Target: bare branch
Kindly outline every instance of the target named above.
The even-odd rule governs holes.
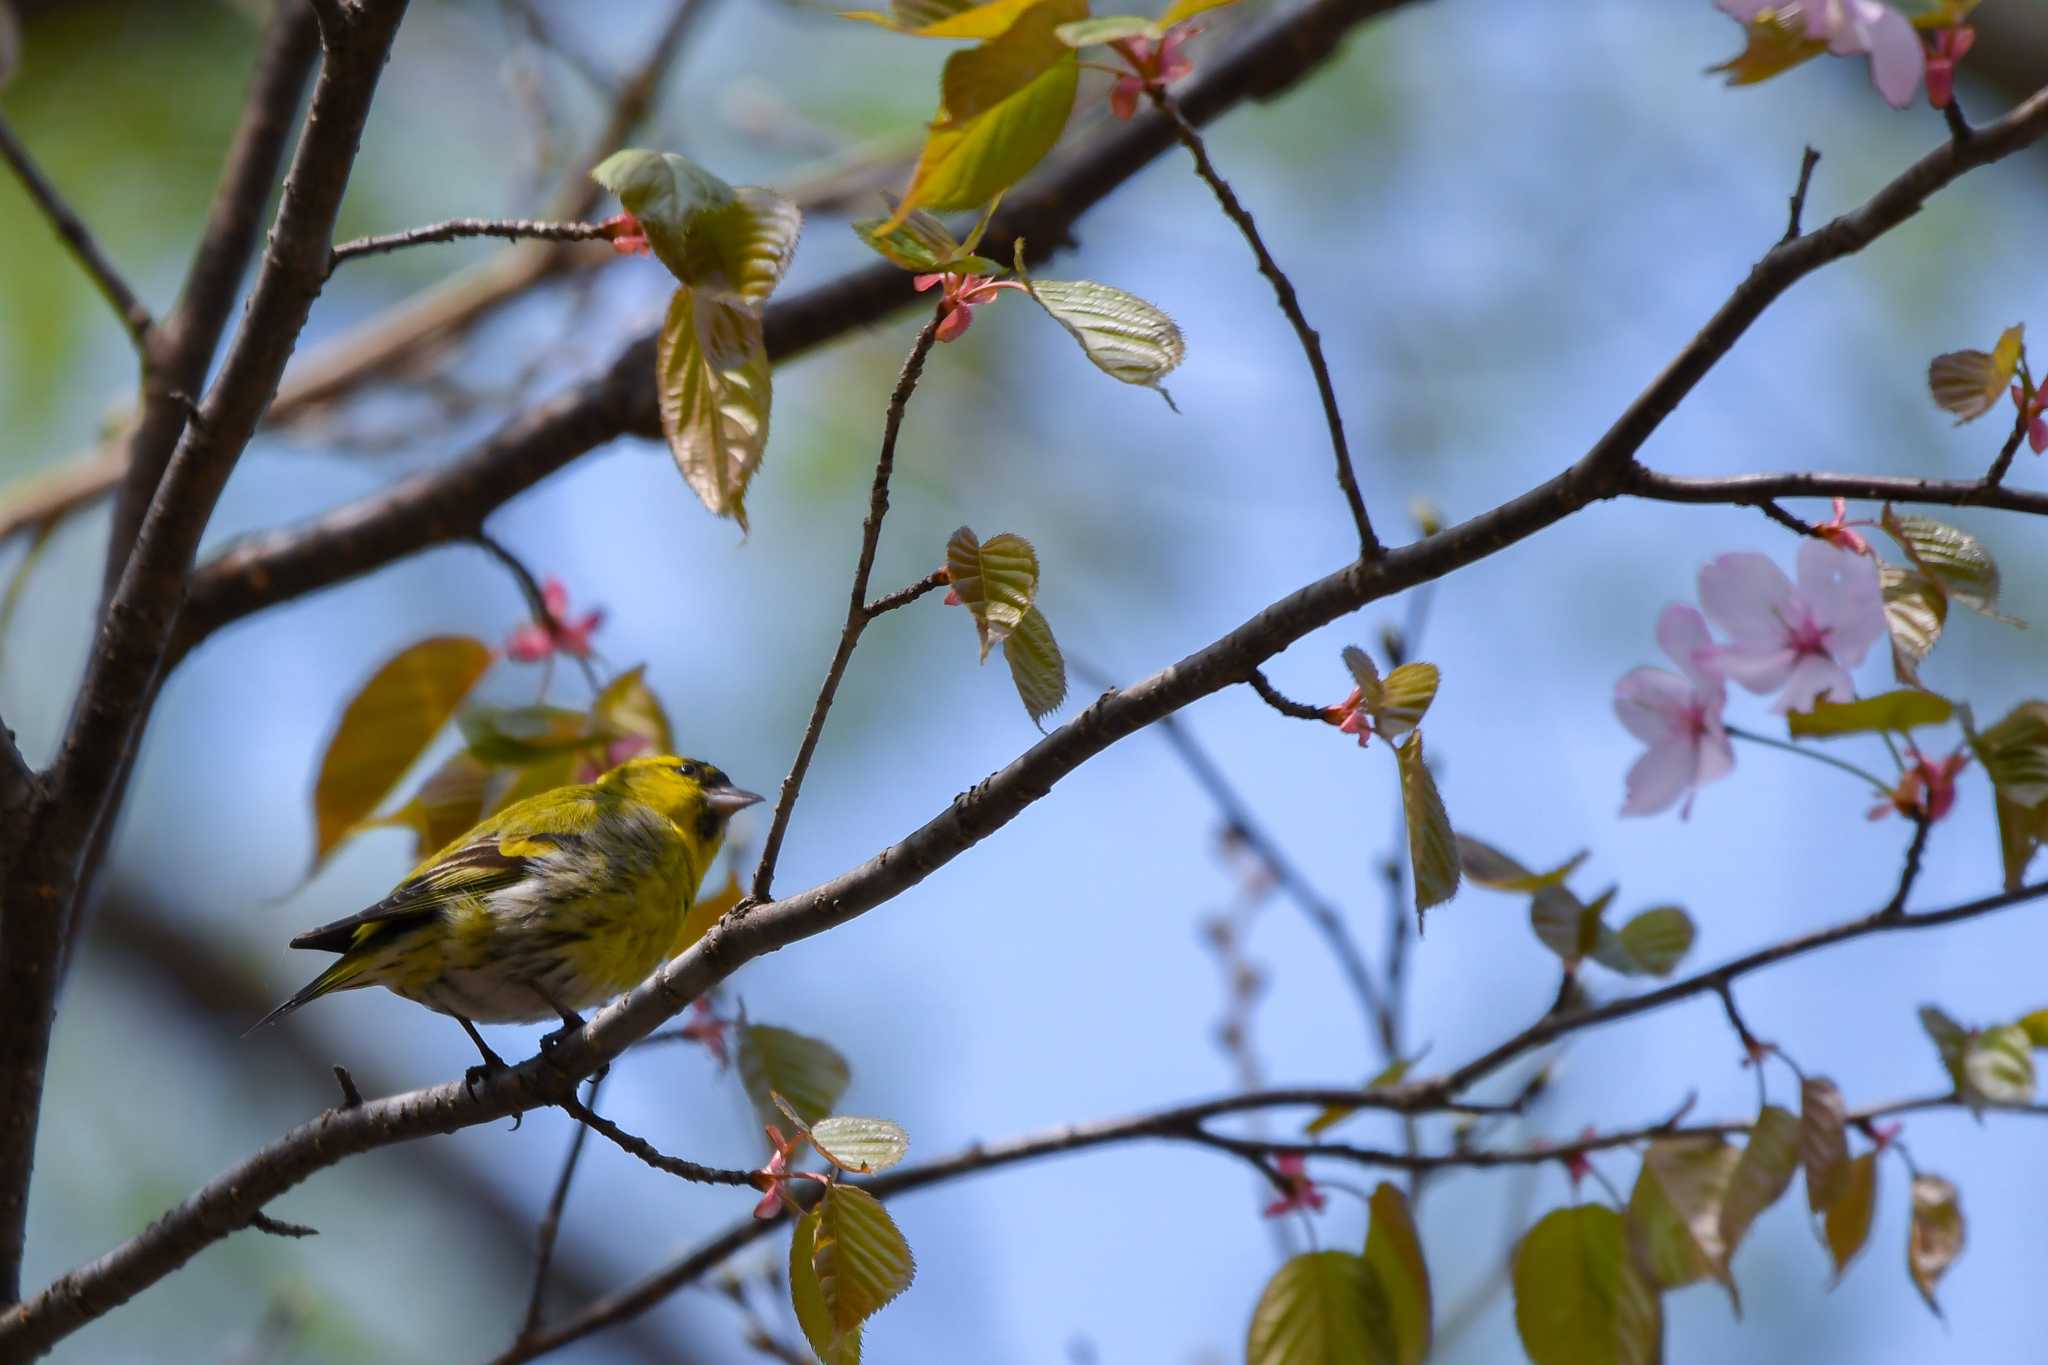
[[[1698,477],[1669,475],[1640,468],[1629,475],[1624,491],[1629,495],[1653,500],[1710,504],[1759,505],[1765,500],[1784,497],[1842,498],[1942,505],[1981,506],[2036,515],[2048,515],[2048,493],[2021,491],[1981,481],[1944,481],[1895,476],[1809,472]]]
[[[1260,669],[1254,668],[1248,671],[1245,680],[1270,707],[1284,716],[1324,724],[1329,724],[1329,717],[1323,708],[1299,702],[1280,693]]]
[[[1922,858],[1933,822],[1926,814],[1907,816],[1913,826],[1913,832],[1905,855],[1900,877],[1894,894],[1880,914],[1888,918],[1898,918],[1904,914],[1906,904],[1920,872]]]
[[[1792,241],[1801,235],[1801,221],[1813,174],[1821,158],[1821,154],[1810,145],[1804,148],[1796,185],[1789,201],[1788,225],[1780,243]]]
[[[866,613],[870,618],[908,605],[932,591],[948,586],[950,579],[949,573],[942,568],[906,587],[887,594],[866,604]]]
[[[643,1139],[623,1130],[572,1097],[559,1101],[561,1107],[584,1125],[651,1167],[693,1183],[752,1187],[752,1172],[711,1167],[664,1154]]]
[[[4,158],[52,227],[112,307],[138,350],[145,351],[153,323],[149,310],[136,295],[86,225],[43,174],[4,118],[0,118],[0,158]]]
[[[2000,485],[2010,468],[2021,442],[2026,438],[2030,425],[2028,415],[2023,409],[2016,418],[2013,431],[2009,435],[1981,482],[1988,489]]]
[[[360,238],[337,245],[333,251],[328,274],[348,260],[362,256],[385,253],[413,246],[477,237],[495,237],[513,241],[530,240],[576,242],[606,239],[609,230],[602,224],[532,220],[492,220],[473,218],[457,218],[396,233]]]
[[[536,1256],[526,1309],[515,1341],[525,1341],[539,1330],[551,1267],[568,1196],[590,1129],[589,1125],[579,1121],[574,1126],[569,1147],[536,1233]],[[591,1079],[584,1104],[586,1108],[595,1104],[603,1079],[601,1074]]]

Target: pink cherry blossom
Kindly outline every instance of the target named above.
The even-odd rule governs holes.
[[[1640,667],[1625,675],[1615,686],[1614,706],[1617,716],[1630,733],[1650,746],[1627,774],[1624,816],[1660,813],[1685,797],[1684,815],[1689,815],[1692,792],[1732,771],[1734,755],[1722,721],[1726,693],[1720,675],[1702,658],[1712,647],[1705,621],[1695,608],[1672,603],[1661,613],[1656,632],[1661,647],[1679,666],[1684,676],[1654,667]]]
[[[1806,709],[1824,695],[1845,702],[1855,695],[1850,672],[1887,633],[1878,569],[1873,560],[1817,539],[1806,539],[1799,545],[1796,587],[1768,557],[1752,553],[1726,553],[1699,571],[1699,598],[1707,615],[1732,641],[1700,652],[1703,661],[1748,690],[1762,694],[1784,689],[1773,709],[1781,713]]]
[[[1274,1166],[1286,1191],[1285,1195],[1266,1206],[1263,1212],[1266,1217],[1277,1217],[1294,1210],[1319,1211],[1325,1207],[1328,1197],[1307,1177],[1304,1157],[1298,1153],[1280,1155],[1274,1158]]]
[[[1975,29],[1968,25],[1958,25],[1937,31],[1933,36],[1933,43],[1925,58],[1925,77],[1931,106],[1938,109],[1946,109],[1953,99],[1955,67],[1974,45]]]
[[[505,650],[507,657],[517,662],[540,662],[556,651],[576,658],[588,658],[591,652],[591,635],[605,617],[603,609],[593,609],[572,622],[568,615],[568,594],[559,579],[549,578],[542,584],[542,597],[547,619],[527,623],[513,631],[506,641]]]
[[[1826,43],[1834,56],[1867,55],[1873,82],[1885,100],[1896,109],[1910,104],[1927,64],[1921,42],[1904,14],[1879,0],[1769,0],[1716,0],[1719,10],[1747,25],[1765,11],[1796,12],[1804,18],[1808,40]]]
[[[1007,289],[1022,289],[1024,285],[1015,281],[997,281],[988,276],[952,273],[931,273],[914,276],[913,284],[920,293],[936,285],[944,284],[936,337],[939,342],[950,342],[963,334],[971,324],[972,309],[995,299],[1000,291]]]
[[[1151,85],[1165,86],[1192,72],[1194,63],[1180,52],[1182,45],[1201,30],[1199,25],[1183,24],[1170,29],[1158,42],[1137,36],[1110,44],[1131,65],[1132,71],[1118,78],[1110,91],[1110,108],[1114,117],[1125,121],[1135,115],[1140,95]]]

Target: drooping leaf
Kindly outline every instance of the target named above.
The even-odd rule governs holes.
[[[1739,1297],[1726,1268],[1726,1248],[1721,1236],[1721,1212],[1727,1188],[1741,1153],[1718,1138],[1656,1140],[1645,1152],[1642,1167],[1627,1209],[1627,1224],[1645,1269],[1659,1289],[1676,1289],[1708,1277],[1719,1279],[1739,1309]]]
[[[1422,734],[1418,729],[1407,743],[1396,747],[1401,792],[1411,860],[1412,881],[1419,931],[1424,910],[1452,898],[1459,884],[1460,864],[1454,832],[1433,779],[1425,763]]]
[[[1061,705],[1066,696],[1067,680],[1063,657],[1047,622],[1037,607],[1033,605],[1003,642],[1004,654],[1019,696],[1033,722],[1042,725],[1043,719]]]
[[[2000,796],[2021,806],[2034,807],[2048,804],[2048,701],[2031,700],[2018,705],[1997,723],[1971,736],[1972,746]]]
[[[1019,238],[1015,251],[1017,274],[1034,300],[1074,338],[1092,364],[1120,382],[1155,389],[1173,406],[1171,397],[1159,382],[1183,361],[1186,344],[1177,326],[1162,310],[1132,294],[1097,282],[1035,280],[1024,270],[1023,243]]]
[[[1909,729],[1946,723],[1953,717],[1954,705],[1945,697],[1923,690],[1902,689],[1848,702],[1816,700],[1808,711],[1791,713],[1787,717],[1789,733],[1795,738],[1826,737],[1884,732],[1903,735]]]
[[[1764,9],[1745,25],[1746,44],[1744,50],[1729,60],[1708,69],[1710,73],[1727,72],[1727,84],[1734,86],[1753,84],[1769,79],[1826,51],[1826,43],[1807,38],[1804,18],[1795,5]]]
[[[1667,976],[1692,947],[1695,935],[1693,922],[1685,911],[1676,906],[1660,906],[1643,911],[1632,917],[1617,931],[1600,933],[1591,955],[1601,964],[1626,975]]]
[[[909,1138],[904,1129],[889,1120],[836,1115],[821,1119],[811,1125],[811,1144],[831,1164],[851,1173],[868,1174],[885,1170],[901,1161],[908,1150]]]
[[[690,288],[680,288],[673,297],[658,340],[656,377],[658,403],[664,432],[677,465],[706,508],[715,515],[732,517],[746,531],[745,492],[761,461],[768,437],[773,384],[759,310],[735,299],[696,295]]]
[[[1730,1177],[1722,1199],[1719,1230],[1724,1271],[1756,1217],[1783,1196],[1799,1166],[1801,1125],[1799,1118],[1779,1106],[1767,1106],[1761,1111]]]
[[[915,1265],[908,1243],[882,1204],[866,1191],[846,1184],[833,1184],[820,1201],[812,1257],[822,1300],[833,1325],[842,1333],[857,1327],[908,1288],[914,1277]]]
[[[1653,1365],[1661,1359],[1662,1323],[1659,1297],[1627,1251],[1622,1216],[1604,1205],[1590,1204],[1553,1210],[1531,1229],[1516,1252],[1513,1270],[1515,1318],[1520,1340],[1533,1365]]]
[[[313,796],[316,837],[313,863],[316,868],[343,837],[366,820],[395,784],[415,763],[487,669],[494,654],[482,641],[467,637],[444,636],[427,639],[405,649],[384,664],[348,702],[323,757]]]
[[[963,526],[947,541],[947,564],[953,593],[975,620],[983,662],[991,649],[1011,634],[1031,609],[1038,586],[1039,564],[1031,542],[1008,532],[980,541],[970,528]]]
[[[1403,664],[1389,672],[1383,681],[1380,700],[1371,713],[1377,733],[1391,740],[1399,739],[1414,729],[1425,715],[1438,690],[1440,673],[1436,665],[1422,662]]]
[[[1929,365],[1928,382],[1933,398],[1940,407],[1956,415],[1958,426],[1985,414],[2003,395],[2015,372],[2022,346],[2023,324],[2006,329],[1992,352],[1965,349],[1936,356]]]
[[[1888,503],[1881,512],[1881,524],[1922,574],[1937,583],[1949,598],[1995,619],[2008,620],[1997,613],[2001,577],[1995,561],[1975,535],[1925,516],[1895,513]]]
[[[615,194],[639,223],[654,254],[682,283],[691,284],[702,269],[701,250],[690,241],[704,215],[735,203],[734,187],[682,155],[641,149],[623,149],[612,154],[591,171],[592,179]]]
[[[1428,1356],[1433,1338],[1433,1308],[1430,1278],[1406,1195],[1392,1183],[1380,1182],[1369,1197],[1370,1219],[1364,1254],[1366,1268],[1383,1293],[1394,1351],[1389,1365],[1422,1365]]]
[[[929,38],[982,40],[997,37],[1012,25],[1017,17],[1038,0],[892,0],[890,12],[864,11],[842,12],[840,17],[874,23],[907,35]]]
[[[943,74],[941,106],[901,201],[883,227],[888,230],[919,208],[942,211],[977,207],[1011,187],[1035,166],[1058,141],[1071,111],[1078,82],[1078,55],[1056,37],[1059,25],[1086,17],[1086,0],[1037,0],[994,38],[949,57]]]
[[[1469,835],[1459,834],[1457,840],[1463,877],[1475,884],[1503,891],[1533,893],[1552,886],[1558,886],[1586,860],[1588,853],[1582,850],[1562,864],[1546,872],[1536,873],[1497,848]]]
[[[730,202],[702,211],[695,219],[686,240],[685,270],[678,275],[701,298],[714,296],[733,299],[758,307],[765,303],[793,260],[802,226],[802,212],[794,202],[772,190],[756,187],[735,188]]]
[[[632,736],[645,740],[651,754],[669,754],[675,752],[672,732],[664,709],[645,681],[645,665],[639,665],[620,674],[609,682],[593,703],[592,713],[606,729],[620,736]]]
[[[1915,1175],[1912,1184],[1912,1213],[1909,1231],[1908,1272],[1929,1308],[1939,1317],[1942,1313],[1935,1296],[1936,1282],[1962,1251],[1965,1240],[1965,1228],[1955,1185],[1941,1176]]]
[[[817,1233],[822,1215],[821,1209],[814,1207],[794,1224],[789,1261],[789,1277],[792,1305],[799,1326],[821,1365],[861,1365],[861,1326],[842,1331],[836,1326],[826,1304],[814,1260]]]
[[[1245,1354],[1247,1365],[1338,1365],[1339,1361],[1361,1365],[1387,1365],[1387,1325],[1383,1315],[1375,1322],[1379,1288],[1364,1257],[1340,1250],[1300,1254],[1285,1262],[1266,1285],[1253,1312]]]
[[[1936,581],[1914,570],[1887,564],[1880,571],[1884,607],[1897,681],[1910,686],[1921,686],[1917,670],[1941,637],[1947,614],[1947,595]]]
[[[844,1057],[826,1042],[775,1026],[748,1024],[738,1030],[737,1064],[744,1087],[765,1124],[778,1122],[781,1116],[772,1096],[779,1093],[808,1124],[830,1115],[850,1082],[850,1069]]]
[[[2018,890],[2024,883],[2028,866],[2044,844],[2048,846],[2048,803],[2029,808],[2013,801],[2000,792],[1995,798],[1995,805],[2005,890]]]
[[[1814,1213],[1827,1209],[1838,1197],[1844,1184],[1848,1162],[1845,1131],[1846,1107],[1840,1092],[1832,1081],[1822,1077],[1807,1077],[1802,1081],[1799,1147],[1801,1163],[1805,1173],[1809,1207]]]
[[[452,755],[427,778],[406,803],[385,817],[367,822],[364,826],[404,827],[416,831],[415,860],[421,860],[451,843],[485,816],[490,769],[464,749]]]
[[[523,766],[585,750],[611,737],[601,724],[584,712],[547,704],[515,707],[472,707],[463,711],[457,721],[471,754],[485,764]]]
[[[1827,1206],[1824,1218],[1825,1239],[1834,1264],[1834,1282],[1838,1284],[1849,1263],[1866,1243],[1873,1220],[1877,1193],[1877,1153],[1873,1151],[1859,1155],[1845,1164],[1837,1196]]]

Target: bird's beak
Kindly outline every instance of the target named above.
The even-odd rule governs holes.
[[[705,794],[706,804],[721,817],[727,817],[749,806],[763,802],[765,798],[758,794],[731,786],[708,789]]]

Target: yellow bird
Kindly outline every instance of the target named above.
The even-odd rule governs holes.
[[[764,798],[734,786],[722,771],[694,759],[645,755],[625,762],[589,784],[560,787],[517,803],[483,821],[420,865],[384,899],[360,913],[300,934],[290,946],[339,952],[339,959],[255,1026],[259,1028],[330,992],[379,985],[461,1022],[489,1066],[503,1066],[474,1025],[560,1018],[565,1032],[583,1025],[578,1011],[599,1005],[646,979],[667,956],[734,813]]]

